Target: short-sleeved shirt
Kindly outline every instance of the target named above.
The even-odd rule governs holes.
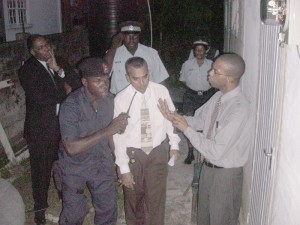
[[[129,58],[138,56],[143,58],[146,60],[150,74],[150,80],[156,83],[160,83],[169,77],[169,75],[159,56],[157,51],[155,49],[146,46],[139,43],[136,51],[134,55],[131,54],[124,45],[118,48],[115,55],[112,67],[111,78],[111,86],[110,93],[116,94],[122,90],[129,85],[129,83],[126,78],[126,74],[125,65],[126,62]]]
[[[89,168],[96,164],[100,164],[104,160],[109,160],[113,164],[113,159],[109,145],[108,139],[104,139],[100,142],[86,151],[70,157],[66,152],[62,143],[62,142],[74,140],[91,135],[107,126],[112,121],[113,117],[114,106],[113,95],[109,93],[107,97],[99,100],[98,109],[94,110],[91,102],[86,93],[85,87],[81,87],[69,95],[66,100],[62,103],[59,116],[62,141],[60,145],[59,158],[65,174],[78,174],[83,171],[88,172]]]
[[[200,66],[198,65],[197,60],[198,59],[194,58],[186,61],[182,66],[182,67],[179,80],[185,82],[187,86],[191,89],[195,91],[207,91],[211,87],[207,79],[209,70],[211,69],[212,65],[213,62],[211,60],[205,59],[203,64]]]

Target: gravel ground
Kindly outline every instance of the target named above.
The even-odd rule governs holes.
[[[173,167],[169,167],[169,173],[167,187],[166,215],[165,218],[165,225],[190,225],[191,217],[192,195],[192,189],[190,188],[188,192],[184,196],[184,193],[190,185],[192,180],[193,174],[193,165],[187,165],[183,163],[183,162],[186,157],[188,151],[186,139],[181,135],[182,140],[180,144],[180,148],[181,154],[180,158]]]

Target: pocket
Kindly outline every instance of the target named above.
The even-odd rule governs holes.
[[[89,136],[87,135],[94,133],[95,131],[93,130],[95,130],[94,126],[94,122],[91,122],[91,120],[83,120],[78,122],[79,132],[79,136],[82,137]]]
[[[63,184],[62,177],[62,170],[61,168],[58,160],[57,160],[53,162],[52,167],[52,175],[54,183],[56,189],[60,192],[62,191],[62,182]]]

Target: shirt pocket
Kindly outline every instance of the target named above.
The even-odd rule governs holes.
[[[125,69],[125,65],[120,62],[122,61],[118,61],[115,63],[114,70],[114,74],[111,76],[115,76],[115,79],[119,81],[123,81],[127,82]],[[123,68],[124,66],[124,70]]]
[[[95,132],[96,130],[95,125],[95,121],[93,121],[89,119],[90,120],[84,120],[78,121],[79,135],[79,137],[84,137],[89,135]]]

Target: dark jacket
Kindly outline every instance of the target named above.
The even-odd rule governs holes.
[[[54,138],[57,139],[60,135],[59,131],[58,116],[56,116],[56,105],[62,102],[62,101],[66,96],[64,90],[64,80],[56,74],[55,79],[56,86],[49,73],[44,67],[36,58],[31,56],[20,69],[18,74],[20,82],[25,92],[26,100],[26,114],[24,126],[24,137],[28,142],[33,141],[41,141]]]

